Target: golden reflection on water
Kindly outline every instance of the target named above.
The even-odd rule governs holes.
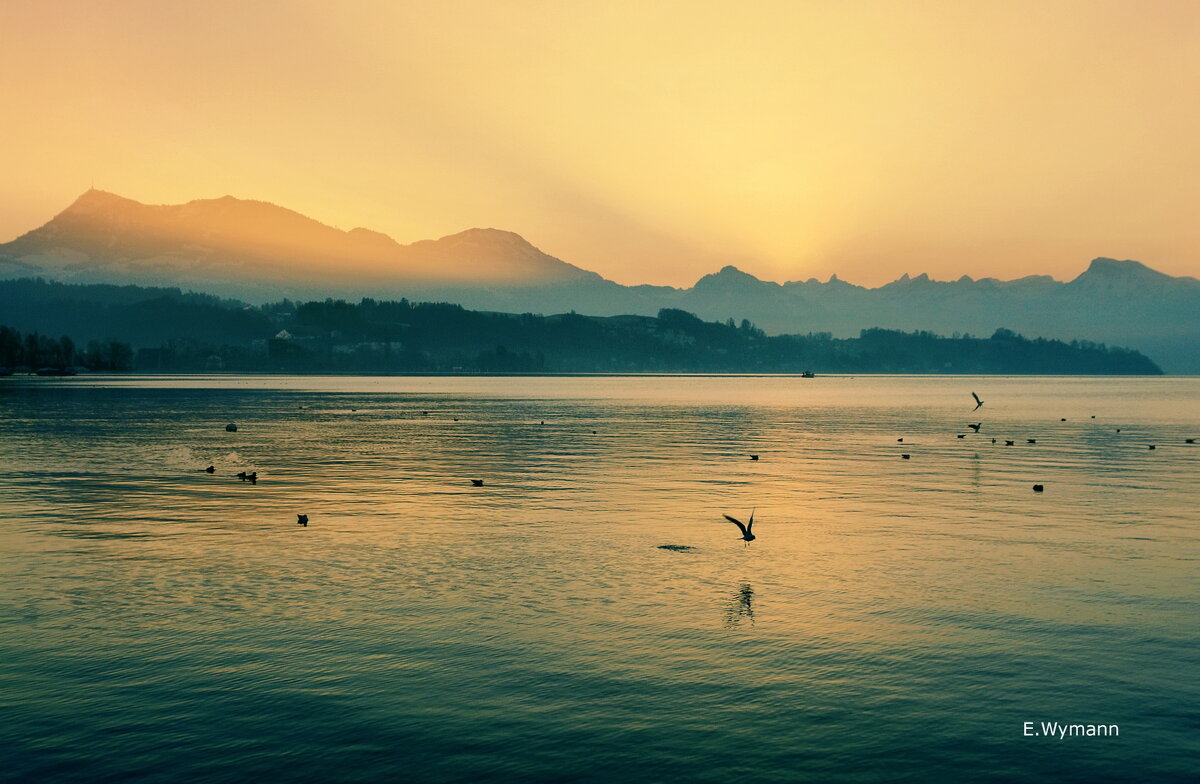
[[[549,776],[583,753],[612,769],[672,770],[687,780],[764,779],[801,770],[812,776],[883,775],[889,767],[847,767],[847,758],[884,760],[911,746],[900,725],[925,727],[924,768],[950,774],[966,726],[999,779],[1061,764],[994,728],[1028,718],[1090,716],[1154,727],[1144,739],[1168,774],[1186,746],[1177,672],[1193,667],[1188,640],[1197,615],[1197,449],[1183,443],[1200,430],[1198,379],[718,378],[93,378],[0,385],[0,504],[7,684],[21,684],[7,716],[15,749],[59,737],[47,759],[88,776],[121,770],[120,755],[164,741],[144,727],[107,755],[78,739],[157,714],[207,723],[253,706],[286,726],[298,710],[335,726],[357,726],[341,709],[379,718],[365,737],[428,751],[357,759],[365,781],[417,764],[434,780],[478,778],[499,764],[512,775]],[[255,765],[230,739],[185,734],[188,748],[168,761],[193,772],[214,752]],[[715,742],[706,727],[736,720],[761,733],[753,759],[732,755],[738,738]],[[744,515],[754,507],[756,541],[746,546],[722,514]],[[253,724],[268,757],[291,748],[283,731]],[[1120,746],[1078,758],[1080,764],[1133,765]],[[619,738],[655,725],[657,745],[636,752]],[[315,741],[309,765],[321,772],[318,751],[348,753],[342,740]],[[451,739],[471,736],[488,750],[468,755]],[[968,421],[983,420],[983,432],[956,439]],[[972,388],[989,402],[972,417]],[[27,776],[49,771],[26,754]],[[236,480],[238,471],[258,471],[257,485]]]

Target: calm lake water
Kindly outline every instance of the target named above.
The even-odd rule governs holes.
[[[44,782],[429,782],[1158,781],[1195,781],[1200,771],[1200,443],[1200,378],[734,377],[375,378],[92,377],[0,381],[0,778]],[[1119,737],[1024,737],[1024,722],[1119,725]],[[722,513],[745,519],[755,507],[757,541],[747,547]],[[257,470],[255,486],[233,475]],[[972,390],[987,402],[973,415]]]

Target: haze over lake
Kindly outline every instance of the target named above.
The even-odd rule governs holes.
[[[1198,523],[1200,444],[1200,378],[643,376],[561,377],[92,376],[64,379],[0,379],[0,767],[17,780],[70,782],[293,781],[639,781],[738,782],[1038,779],[1066,781],[1195,780],[1200,697]],[[1119,725],[1119,737],[1024,737],[1025,721]],[[745,519],[756,507],[755,542],[746,547],[722,513]],[[237,480],[238,471],[258,471],[256,485]]]

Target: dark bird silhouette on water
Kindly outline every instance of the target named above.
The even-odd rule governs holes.
[[[997,439],[996,438],[992,438],[991,441],[992,444],[996,444],[997,443]]]
[[[1036,439],[1028,439],[1025,441],[1029,444],[1035,444],[1037,443]]]
[[[1006,440],[1005,443],[1006,446],[1011,446],[1015,445],[1015,441],[1011,440]]]
[[[205,472],[210,474],[214,473],[216,469],[214,465],[209,465],[208,467],[204,469]]]
[[[752,455],[749,455],[750,460],[754,461],[758,461],[759,459],[759,455],[755,454],[750,454]]]
[[[235,423],[230,423],[226,425],[225,430],[228,432],[235,432],[239,429]]]
[[[734,523],[742,532],[743,536],[739,538],[748,543],[755,540],[756,536],[752,533],[752,529],[754,518],[754,510],[752,510],[748,524],[744,524],[735,518],[727,514],[723,515],[728,521]]]
[[[472,479],[471,482],[473,487],[484,487],[484,480],[480,479]]]
[[[978,396],[976,393],[972,392],[972,396],[976,402],[976,406],[972,411],[977,410],[985,403]]]
[[[1065,418],[1060,418],[1061,423],[1062,422],[1066,422],[1068,420]]]
[[[307,514],[297,514],[297,524],[303,526],[307,527],[309,519]]]
[[[1040,484],[1034,484],[1032,488],[1034,492],[1040,493],[1044,491],[1044,485]]]
[[[1193,444],[1197,441],[1193,438],[1187,438],[1186,440],[1185,438],[1185,443],[1189,444]]]
[[[1156,446],[1154,445],[1148,445],[1148,449],[1152,450],[1156,449]]]
[[[255,484],[257,480],[257,472],[239,472],[236,477],[243,481],[248,481],[253,484]]]
[[[906,453],[901,455],[902,459],[907,460],[911,459],[911,455]]]
[[[898,438],[897,441],[897,443],[903,443],[904,439],[902,438]]]
[[[978,423],[972,424],[968,423],[968,427],[972,429],[975,433],[979,433],[982,425],[982,423]]]
[[[955,436],[959,439],[963,439],[966,437],[965,434],[958,434]]]

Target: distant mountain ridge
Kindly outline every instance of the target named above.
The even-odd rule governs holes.
[[[704,276],[689,288],[621,285],[545,253],[515,233],[494,229],[471,229],[442,238],[403,245],[383,234],[359,227],[345,232],[270,203],[225,197],[171,205],[147,205],[104,191],[89,190],[46,224],[0,246],[0,278],[39,277],[78,283],[126,283],[188,288],[255,303],[284,298],[366,297],[455,302],[469,308],[494,311],[555,313],[573,310],[590,315],[653,315],[663,307],[684,309],[706,319],[749,319],[770,333],[826,332],[847,337],[871,327],[987,335],[1002,327],[1046,338],[1081,338],[1129,346],[1144,351],[1170,372],[1200,372],[1200,280],[1164,275],[1139,262],[1097,258],[1077,278],[1063,283],[1043,274],[1007,281],[990,278],[943,281],[908,274],[879,288],[866,288],[836,278],[778,283],[761,280],[732,266]]]
[[[362,228],[343,231],[267,202],[236,199],[230,196],[175,205],[147,205],[104,191],[89,190],[46,224],[0,247],[0,263],[52,275],[65,275],[80,282],[108,282],[113,275],[144,276],[166,275],[172,284],[181,280],[217,285],[284,286],[342,283],[351,275],[370,285],[419,282],[424,285],[485,284],[495,286],[526,285],[530,279],[546,284],[601,278],[541,252],[515,233],[491,229],[472,229],[451,236],[402,245],[381,233]]]

